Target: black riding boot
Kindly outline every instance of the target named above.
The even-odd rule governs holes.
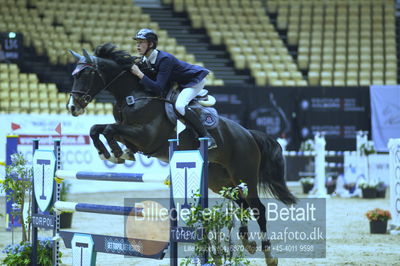
[[[195,130],[199,137],[207,137],[210,139],[208,143],[208,149],[212,149],[217,147],[216,143],[213,137],[209,134],[200,120],[199,116],[198,115],[195,111],[188,107],[186,107],[185,110],[185,114],[183,118],[184,118],[185,122],[189,123],[191,127]]]

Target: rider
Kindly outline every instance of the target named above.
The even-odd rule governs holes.
[[[182,115],[183,119],[190,124],[200,137],[210,137],[209,148],[216,148],[215,141],[205,128],[196,112],[188,107],[189,102],[204,88],[205,82],[205,77],[209,74],[208,70],[200,66],[190,64],[186,62],[179,60],[169,53],[156,49],[158,41],[158,37],[156,33],[150,29],[145,28],[138,31],[133,38],[136,42],[136,47],[138,52],[142,57],[142,61],[150,65],[157,73],[154,80],[143,73],[136,63],[131,67],[131,72],[139,78],[141,83],[156,93],[160,94],[170,89],[170,84],[174,82],[178,83],[179,87],[183,88],[178,96],[175,104],[175,108],[180,115]]]

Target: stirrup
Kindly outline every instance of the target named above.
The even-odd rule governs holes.
[[[208,150],[214,149],[218,147],[217,146],[215,139],[209,134],[207,134],[207,138],[209,138],[208,145]]]

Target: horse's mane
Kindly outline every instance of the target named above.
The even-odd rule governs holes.
[[[115,44],[111,43],[107,43],[100,45],[96,48],[94,52],[95,56],[106,59],[110,59],[114,61],[125,68],[130,68],[134,62],[135,58],[135,57],[132,56],[127,52],[123,50],[117,50],[117,46]]]

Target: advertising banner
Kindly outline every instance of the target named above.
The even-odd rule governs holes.
[[[287,149],[294,149],[298,144],[298,136],[293,115],[295,108],[297,89],[288,87],[285,88],[273,87],[267,88],[256,88],[250,100],[248,122],[249,128],[262,131],[275,138],[284,138],[287,142]]]
[[[13,32],[0,32],[0,61],[13,62],[17,62],[22,58],[23,44],[23,38],[22,34]]]
[[[215,106],[219,114],[220,115],[230,119],[246,127],[247,119],[247,109],[249,104],[249,94],[251,94],[251,87],[229,86],[231,87],[207,87],[207,89],[212,96],[216,98],[216,104]]]
[[[400,85],[374,85],[370,87],[371,101],[371,114],[372,134],[372,138],[374,142],[375,148],[378,151],[385,152],[389,151],[387,145],[390,138],[400,138]]]
[[[342,87],[311,87],[309,88],[302,88],[299,92],[298,109],[297,114],[300,127],[300,133],[303,140],[313,137],[316,131],[324,131],[327,143],[326,150],[356,150],[356,131],[363,130],[369,131],[370,127],[370,103],[369,92],[366,87],[354,87],[350,88]]]
[[[248,128],[262,131],[275,137],[284,137],[288,143],[287,150],[297,150],[302,141],[312,138],[317,131],[324,131],[327,142],[326,150],[355,150],[356,132],[360,130],[370,131],[370,100],[368,87],[275,87],[232,86],[228,87],[209,87],[210,93],[217,98],[217,109],[220,114],[233,120]]]

